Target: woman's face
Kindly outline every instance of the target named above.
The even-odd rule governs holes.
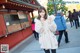
[[[43,10],[39,13],[41,17],[44,17],[45,15],[45,11]]]

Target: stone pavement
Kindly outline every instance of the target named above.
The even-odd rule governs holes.
[[[64,40],[64,35],[62,38],[60,46],[57,50],[57,53],[80,53],[80,27],[77,29],[74,27],[71,28],[69,23],[67,23],[67,28],[68,26],[67,32],[68,30],[69,38],[70,42],[66,44]],[[44,53],[44,52],[41,48],[40,50],[40,45],[37,39],[36,41],[33,36],[32,34],[32,37],[27,40],[23,40],[25,41],[21,44],[20,42],[20,45],[14,49],[11,50],[10,53]]]

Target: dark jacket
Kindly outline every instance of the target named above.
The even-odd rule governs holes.
[[[69,20],[72,21],[73,19],[72,13],[68,15]]]
[[[78,19],[78,12],[73,12],[72,16],[74,20],[75,19]]]
[[[80,18],[80,10],[78,13],[78,14]]]

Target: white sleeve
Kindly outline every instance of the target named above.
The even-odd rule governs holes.
[[[39,33],[41,33],[41,31],[42,27],[41,22],[37,21],[36,23],[35,21],[35,31]]]
[[[49,15],[51,16],[47,16],[52,19],[52,22],[55,18],[55,16],[53,15]]]
[[[50,24],[49,29],[50,27],[50,31],[55,32],[57,28],[57,27],[54,21]]]

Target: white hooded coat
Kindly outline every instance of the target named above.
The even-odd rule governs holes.
[[[42,49],[57,49],[58,48],[58,44],[55,34],[54,36],[54,32],[55,32],[57,27],[56,26],[55,22],[53,22],[53,18],[48,18],[48,20],[47,18],[43,24],[42,23],[40,20],[36,19],[35,22],[35,31],[39,33],[39,42],[41,46]],[[52,16],[51,15],[51,17],[52,17]],[[43,31],[42,32],[42,30],[43,30]]]

